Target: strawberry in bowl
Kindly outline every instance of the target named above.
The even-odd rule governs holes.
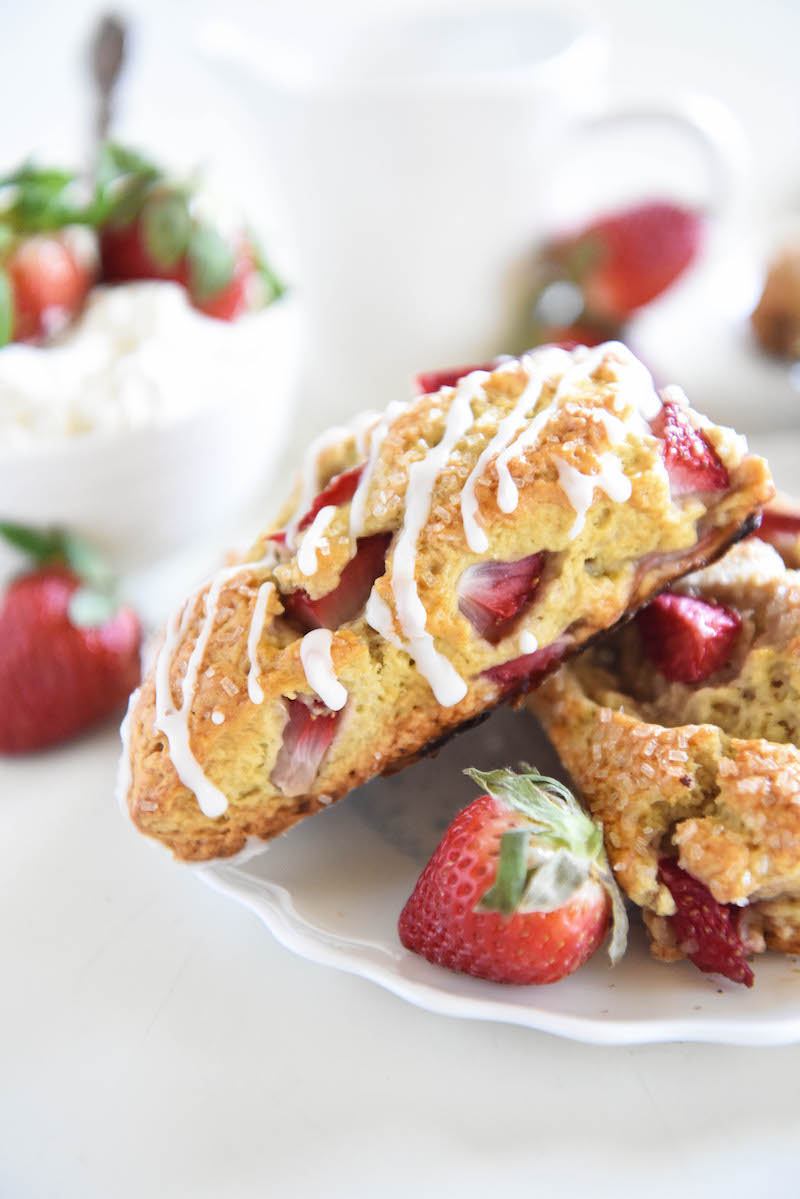
[[[194,307],[212,317],[229,322],[282,296],[285,288],[260,251],[252,232],[241,223],[232,227],[204,211],[204,195],[196,183],[170,178],[162,169],[135,152],[111,143],[104,147],[98,171],[94,218],[99,230],[101,279],[110,283],[157,279],[174,281],[184,286]]]
[[[455,817],[419,879],[399,919],[399,935],[404,946],[438,965],[494,982],[528,985],[553,983],[578,969],[599,948],[611,926],[609,955],[613,964],[625,953],[628,922],[622,898],[608,866],[600,827],[589,819],[566,786],[527,767],[521,775],[508,770],[466,772],[486,792]]]
[[[261,486],[280,450],[287,430],[299,353],[299,324],[295,305],[257,247],[256,239],[241,215],[223,219],[210,206],[199,180],[177,180],[139,154],[115,145],[103,146],[92,178],[49,168],[24,167],[1,181],[0,201],[0,519],[37,526],[60,524],[84,530],[121,569],[152,560],[241,511]]]

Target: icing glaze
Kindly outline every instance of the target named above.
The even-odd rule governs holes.
[[[587,513],[592,504],[595,488],[601,489],[613,502],[624,502],[629,499],[632,491],[632,483],[625,474],[619,459],[612,452],[599,456],[600,470],[594,475],[584,475],[571,465],[559,458],[554,459],[558,474],[559,482],[576,514],[576,519],[569,533],[569,540],[573,539],[584,529]]]
[[[179,612],[175,611],[168,622],[163,645],[157,657],[154,671],[155,699],[154,728],[167,736],[171,761],[181,782],[194,793],[202,813],[212,819],[221,816],[228,807],[227,797],[208,778],[194,756],[190,743],[189,720],[196,691],[198,674],[216,618],[220,596],[224,586],[242,572],[271,567],[274,563],[274,553],[256,563],[248,562],[225,568],[216,574],[208,587],[203,600],[203,621],[186,665],[186,669],[180,684],[180,705],[174,706],[170,681],[171,663],[195,606],[196,595]]]
[[[327,546],[324,535],[337,510],[336,505],[329,505],[321,508],[304,534],[296,556],[297,566],[301,573],[306,576],[311,576],[317,571],[317,550]]]
[[[528,630],[524,630],[520,633],[519,642],[519,647],[522,654],[525,655],[535,653],[538,648],[538,641],[534,634]]]
[[[468,545],[476,553],[484,553],[489,547],[488,537],[476,520],[478,506],[475,494],[475,485],[493,459],[499,455],[497,466],[499,483],[498,496],[501,490],[506,497],[510,496],[509,483],[514,487],[507,465],[507,459],[501,458],[511,440],[518,432],[529,411],[535,408],[543,388],[549,364],[555,361],[556,356],[563,355],[564,351],[549,348],[545,351],[527,355],[522,360],[522,365],[530,378],[510,413],[500,421],[497,432],[483,451],[466,481],[461,496],[461,506],[462,520]],[[509,366],[505,363],[503,369],[508,370]]]
[[[274,584],[270,581],[266,581],[259,587],[252,615],[248,634],[247,651],[249,662],[247,681],[248,695],[252,703],[259,705],[264,702],[264,694],[258,679],[259,672],[258,659],[258,648],[265,622],[267,601],[274,590]]]
[[[355,540],[363,534],[366,500],[383,443],[390,428],[394,422],[408,407],[408,402],[394,401],[389,405],[373,430],[370,442],[369,455],[357,487],[351,501],[349,524],[350,538]]]
[[[438,702],[445,706],[453,706],[467,694],[467,685],[446,657],[436,650],[432,635],[426,630],[427,614],[418,593],[415,574],[418,538],[428,518],[433,488],[456,444],[473,424],[472,400],[480,395],[489,372],[477,370],[458,381],[449,409],[444,432],[439,443],[409,467],[403,525],[394,547],[391,584],[401,634],[418,668],[428,681]]]
[[[300,646],[300,656],[307,681],[312,689],[327,707],[333,711],[338,711],[344,707],[348,696],[347,690],[339,681],[334,671],[331,652],[333,634],[331,630],[320,628],[311,631],[302,638]]]

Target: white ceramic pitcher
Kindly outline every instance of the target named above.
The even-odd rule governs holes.
[[[259,147],[277,178],[294,255],[295,277],[305,304],[308,336],[303,401],[312,426],[362,407],[377,407],[407,392],[409,378],[416,370],[475,361],[504,351],[516,266],[554,215],[547,208],[557,164],[612,122],[645,122],[696,144],[703,197],[714,205],[730,187],[732,155],[728,124],[712,105],[676,106],[675,111],[604,112],[607,48],[604,37],[566,10],[492,7],[481,10],[435,13],[353,26],[320,16],[295,39],[260,40],[247,30],[217,20],[200,30],[201,51],[244,95],[264,137]]]

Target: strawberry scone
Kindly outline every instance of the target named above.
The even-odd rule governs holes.
[[[621,629],[559,671],[528,701],[551,737],[594,817],[603,823],[607,851],[619,884],[642,909],[655,956],[668,961],[687,956],[703,970],[719,972],[738,982],[753,983],[747,955],[767,948],[800,953],[800,572],[788,569],[775,549],[759,539],[748,539],[730,551],[721,561],[676,583]]]
[[[750,528],[773,489],[765,462],[748,454],[741,438],[698,417],[676,388],[659,397],[645,368],[620,343],[609,343],[591,350],[546,347],[487,371],[476,369],[454,383],[333,430],[310,446],[291,502],[240,563],[222,570],[173,615],[152,672],[132,701],[126,725],[121,789],[135,824],[185,860],[234,855],[251,837],[270,839],[375,775],[398,770],[495,706],[532,688],[558,661],[644,603],[667,582],[714,558]]]

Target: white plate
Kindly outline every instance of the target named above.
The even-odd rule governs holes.
[[[684,1040],[750,1045],[777,1045],[800,1041],[800,971],[793,959],[767,953],[755,963],[756,985],[750,990],[704,975],[687,962],[669,966],[651,960],[635,918],[629,950],[623,962],[611,971],[603,949],[578,973],[552,986],[517,988],[484,982],[437,967],[401,947],[396,930],[398,915],[451,816],[478,792],[460,772],[467,764],[488,768],[528,759],[548,773],[558,774],[558,765],[541,732],[524,712],[501,710],[479,728],[451,742],[436,759],[428,759],[394,777],[366,785],[327,812],[297,826],[262,853],[236,865],[214,864],[198,872],[205,882],[255,912],[283,945],[304,957],[368,978],[417,1006],[448,1015],[517,1024],[587,1042],[621,1044]]]

